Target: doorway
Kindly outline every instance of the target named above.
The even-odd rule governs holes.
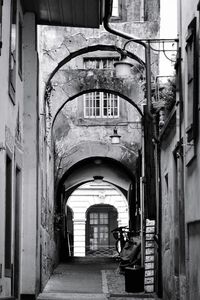
[[[109,256],[115,254],[115,240],[111,231],[118,226],[117,218],[118,214],[116,208],[110,205],[95,205],[90,207],[87,213],[86,230],[86,255],[99,256]]]
[[[17,167],[16,166],[15,178],[16,182],[14,183],[16,184],[15,189],[15,225],[14,244],[14,270],[13,274],[14,278],[14,295],[16,299],[18,299],[19,293],[19,288],[20,268],[20,221],[20,205],[21,193],[20,189],[21,183],[21,170]]]

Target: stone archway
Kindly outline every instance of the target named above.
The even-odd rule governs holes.
[[[144,92],[141,87],[143,75],[142,74],[144,70],[144,62],[137,56],[128,51],[126,55],[138,62],[137,68],[133,70],[132,76],[124,79],[116,78],[114,70],[83,70],[78,69],[62,70],[62,66],[69,62],[74,58],[86,53],[94,52],[98,50],[103,51],[110,51],[118,53],[122,53],[122,49],[113,45],[94,45],[80,49],[71,53],[60,62],[57,65],[49,76],[46,84],[44,100],[45,102],[46,108],[47,128],[52,128],[55,120],[57,116],[66,103],[69,102],[82,95],[94,91],[105,91],[105,92],[117,95],[128,102],[136,108],[141,116],[143,115],[142,111],[139,106],[139,101],[144,98]]]
[[[115,241],[111,233],[112,230],[118,226],[128,226],[128,202],[124,195],[112,185],[104,181],[100,183],[96,183],[93,181],[81,185],[74,190],[66,200],[68,205],[70,206],[73,211],[73,225],[74,229],[73,233],[74,241],[74,256],[83,256],[87,255],[94,256],[109,256],[115,254]],[[103,234],[105,239],[101,241],[101,235]],[[98,249],[94,249],[93,244],[96,244]],[[94,222],[88,220],[91,218],[95,219]],[[94,230],[98,236],[95,237]],[[98,222],[97,226],[94,225]]]

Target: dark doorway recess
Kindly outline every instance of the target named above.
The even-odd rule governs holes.
[[[15,193],[15,223],[14,250],[14,295],[17,300],[19,296],[19,288],[20,268],[20,263],[19,259],[20,255],[20,212],[21,206],[20,208],[21,196],[21,192],[20,188],[21,184],[21,170],[18,168],[16,168],[15,178],[16,182]]]

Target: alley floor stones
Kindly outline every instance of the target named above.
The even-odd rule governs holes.
[[[55,269],[53,274],[47,283],[42,293],[38,296],[38,300],[104,300],[108,299],[113,300],[148,299],[153,300],[157,299],[154,295],[150,295],[143,293],[134,294],[125,292],[125,279],[123,275],[119,274],[118,266],[117,262],[112,259],[106,258],[101,259],[97,258],[88,259],[86,258],[78,258],[70,262],[61,264]]]

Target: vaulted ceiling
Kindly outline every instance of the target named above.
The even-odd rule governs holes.
[[[41,25],[47,25],[68,26],[79,27],[98,28],[102,21],[103,16],[104,12],[104,0],[30,0],[22,0],[22,5],[25,12],[34,12],[36,15],[37,23]]]

